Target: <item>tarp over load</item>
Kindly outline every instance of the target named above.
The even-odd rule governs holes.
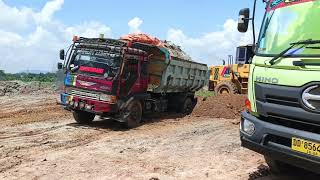
[[[186,60],[191,61],[191,57],[187,55],[184,51],[181,50],[180,46],[178,46],[170,42],[166,41],[162,41],[157,38],[147,34],[141,33],[138,33],[134,34],[130,34],[122,36],[120,39],[123,40],[130,42],[132,44],[136,43],[140,43],[151,46],[155,46],[161,49],[162,48],[167,50],[170,56],[170,58],[177,58],[181,60]]]
[[[156,38],[149,35],[140,33],[141,34],[129,34],[121,37],[120,40],[126,41],[130,47],[136,48],[147,52],[149,56],[148,73],[149,71],[149,86],[148,90],[156,93],[175,92],[192,92],[196,91],[200,89],[207,84],[208,80],[208,68],[206,64],[203,64],[192,61],[190,57],[178,46],[174,44],[167,41],[162,41]]]
[[[120,38],[122,40],[128,41],[133,43],[138,42],[152,45],[159,46],[163,46],[163,42],[160,40],[156,38],[146,34],[140,33],[138,34],[131,34],[125,35]]]

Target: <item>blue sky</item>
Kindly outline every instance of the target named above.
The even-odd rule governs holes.
[[[71,34],[90,35],[103,32],[112,37],[117,38],[122,35],[132,31],[131,26],[127,24],[135,18],[135,30],[148,33],[163,39],[168,39],[182,46],[193,58],[210,65],[219,63],[221,58],[225,55],[233,53],[236,41],[249,41],[251,35],[238,34],[235,27],[239,10],[245,7],[252,7],[254,0],[226,0],[222,1],[212,0],[191,1],[183,0],[166,0],[158,1],[142,0],[138,1],[110,0],[76,0],[23,0],[0,0],[0,10],[5,7],[8,18],[21,15],[22,20],[17,21],[15,26],[0,18],[0,33],[11,34],[16,41],[34,41],[34,36],[40,40],[35,43],[50,43],[51,39],[52,44],[45,49],[44,46],[31,48],[32,43],[22,44],[21,46],[27,54],[21,59],[29,65],[18,69],[3,61],[6,60],[0,60],[0,67],[8,71],[13,72],[23,70],[23,68],[49,71],[53,70],[57,60],[54,52],[58,51],[56,48],[60,46],[64,47],[68,44],[66,36]],[[258,22],[263,14],[263,4],[258,0]],[[31,54],[40,52],[49,54],[41,55],[40,60]],[[220,42],[224,42],[224,46],[216,49],[212,46],[220,45]],[[6,51],[17,50],[17,49],[6,47]],[[8,51],[8,58],[12,56]]]

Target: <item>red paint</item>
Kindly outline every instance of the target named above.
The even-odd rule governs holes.
[[[294,2],[285,2],[285,0],[284,1],[275,6],[271,8],[270,5],[271,5],[273,1],[269,3],[271,4],[269,5],[267,10],[268,12],[279,8],[282,8],[290,6],[299,4],[309,2],[316,1],[314,0],[298,0]]]
[[[80,71],[85,72],[95,73],[99,74],[103,74],[104,73],[104,69],[91,67],[84,66],[80,66]]]
[[[228,67],[224,67],[223,72],[222,70],[221,76],[223,76],[227,70]]]
[[[83,75],[79,75],[77,76],[76,87],[77,87],[85,89],[98,91],[111,92],[112,88],[113,82],[112,80],[108,80],[103,78],[97,78]],[[80,83],[78,82],[81,81],[92,83],[93,84],[89,86],[83,85]]]
[[[104,69],[84,66],[80,66],[79,70],[80,74],[77,74],[77,79],[75,83],[75,87],[89,91],[96,92],[104,92],[108,94],[113,93],[111,94],[118,98],[121,96],[127,96],[131,94],[134,94],[146,92],[148,87],[149,76],[143,75],[141,73],[141,63],[147,63],[148,57],[141,51],[136,51],[133,49],[128,48],[128,51],[124,51],[123,59],[134,59],[138,60],[138,64],[125,63],[126,68],[131,71],[136,73],[136,78],[137,78],[135,82],[130,83],[131,87],[128,87],[128,82],[126,82],[126,78],[124,76],[124,72],[122,72],[121,77],[117,78],[118,79],[113,78],[99,77],[90,76],[87,74],[81,74],[81,72],[87,72],[100,74],[104,74]],[[94,100],[89,97],[74,97],[74,101],[78,102],[80,101],[84,101],[88,104],[93,105],[93,112],[97,113],[110,112],[117,110],[112,106],[116,106],[107,102],[103,102],[98,100]],[[116,83],[118,87],[114,87]]]
[[[114,104],[111,104],[107,102],[103,102],[95,100],[92,100],[88,98],[81,98],[74,96],[73,99],[77,103],[81,101],[92,106],[93,106],[93,111],[97,113],[110,112],[112,111],[112,106],[114,106]]]
[[[77,76],[77,80],[87,81],[94,82],[105,85],[110,86],[112,86],[113,82],[112,84],[112,81],[107,81],[106,79],[102,78],[97,78],[84,75],[81,75],[81,74]]]

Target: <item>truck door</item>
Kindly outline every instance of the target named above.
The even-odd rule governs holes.
[[[147,91],[148,85],[149,76],[148,69],[148,62],[146,61],[142,61],[140,67],[140,79],[141,91]]]
[[[137,80],[139,76],[138,69],[139,69],[138,67],[139,63],[138,60],[134,59],[127,59],[124,65],[123,72],[121,78],[120,96],[125,96],[133,92],[130,91],[135,91],[136,88],[133,87],[136,86]]]

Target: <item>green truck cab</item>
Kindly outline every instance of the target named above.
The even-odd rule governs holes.
[[[242,146],[264,155],[267,162],[273,172],[282,172],[289,171],[297,167],[318,173],[320,172],[320,40],[320,0],[263,0],[266,5],[265,12],[259,36],[255,48],[255,53],[250,70],[248,93],[248,98],[246,101],[247,110],[241,114],[240,133],[241,142]],[[239,19],[238,30],[241,32],[247,32],[249,21],[255,19],[249,17],[249,9],[242,9],[239,14]]]

